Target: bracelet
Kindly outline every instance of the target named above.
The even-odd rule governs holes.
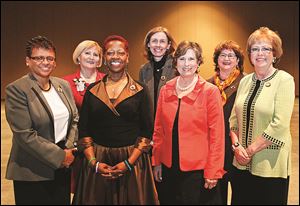
[[[88,165],[89,167],[92,160],[97,160],[95,159],[97,158],[93,157],[88,161]]]
[[[133,167],[128,161],[129,160],[124,160],[124,162],[129,171],[132,171]]]
[[[98,173],[98,168],[99,162],[96,163],[95,173]]]

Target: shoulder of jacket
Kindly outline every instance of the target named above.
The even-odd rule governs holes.
[[[287,72],[283,70],[278,70],[278,74],[281,80],[284,81],[291,79],[294,79],[294,77],[290,74]]]
[[[140,70],[143,71],[150,67],[151,67],[151,63],[149,61],[141,65]]]
[[[28,75],[25,75],[20,78],[10,83],[6,86],[6,88],[11,87],[28,87],[29,84],[30,86],[30,82],[31,80]]]

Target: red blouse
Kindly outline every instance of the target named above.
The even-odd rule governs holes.
[[[80,76],[80,69],[78,69],[76,73],[71,74],[64,77],[62,78],[68,81],[71,87],[73,95],[74,95],[75,101],[78,111],[80,111],[84,95],[86,91],[86,89],[89,85],[89,83],[84,83],[82,91],[81,92],[81,88],[76,85],[76,81],[77,83],[81,77]],[[98,71],[97,72],[96,81],[97,81],[101,79],[105,76],[105,74]],[[79,92],[78,90],[79,88]]]

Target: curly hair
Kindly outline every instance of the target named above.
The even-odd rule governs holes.
[[[231,50],[233,50],[239,61],[237,67],[240,71],[241,72],[243,72],[244,68],[243,66],[244,62],[244,56],[243,51],[241,48],[235,41],[231,40],[227,40],[222,42],[217,45],[214,51],[213,58],[215,69],[215,71],[219,71],[218,64],[218,59],[221,52],[226,49]]]

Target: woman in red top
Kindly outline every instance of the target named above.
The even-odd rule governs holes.
[[[203,63],[202,56],[202,50],[199,44],[187,41],[182,41],[175,52],[173,66],[177,68],[180,76],[173,79],[166,83],[162,88],[158,99],[153,138],[154,143],[153,150],[152,163],[154,167],[154,176],[156,181],[162,182],[168,193],[168,204],[221,204],[217,185],[218,179],[222,178],[224,172],[223,168],[224,162],[224,124],[222,102],[218,88],[210,83],[206,82],[202,77],[196,74],[198,66]]]
[[[75,100],[79,112],[81,107],[81,106],[86,89],[89,84],[97,81],[101,79],[105,74],[98,71],[98,67],[102,66],[102,56],[103,54],[102,49],[97,42],[89,40],[85,40],[80,43],[75,49],[73,53],[73,60],[75,64],[80,66],[77,72],[64,77],[70,84]]]
[[[73,53],[73,60],[75,64],[81,67],[74,73],[64,77],[63,78],[68,81],[71,87],[72,91],[78,111],[80,112],[81,107],[84,95],[89,84],[93,83],[101,79],[106,74],[99,72],[97,68],[101,66],[102,62],[102,57],[103,53],[102,49],[97,42],[89,40],[85,40],[78,44]],[[71,185],[71,192],[74,193],[76,185],[77,174],[81,166],[81,162],[82,158],[76,158],[72,166]]]

